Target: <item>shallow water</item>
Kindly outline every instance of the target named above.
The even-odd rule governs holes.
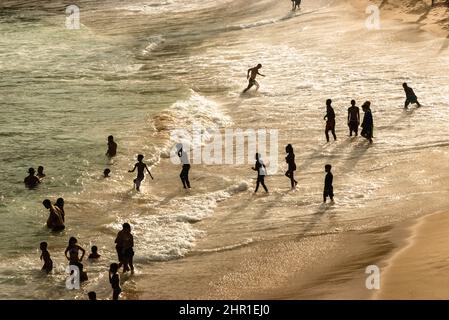
[[[137,275],[126,279],[123,291],[131,297],[137,281],[152,265],[193,253],[232,249],[257,241],[290,234],[313,235],[357,230],[385,224],[447,205],[443,186],[448,177],[441,164],[448,158],[447,115],[449,79],[443,74],[448,62],[447,55],[438,53],[442,41],[419,32],[412,26],[384,23],[382,31],[366,31],[362,17],[333,1],[318,1],[304,4],[301,12],[291,13],[288,0],[284,6],[268,0],[249,3],[242,1],[129,1],[125,4],[112,0],[99,2],[81,1],[81,30],[64,29],[64,7],[56,2],[34,5],[15,3],[14,8],[1,10],[0,28],[3,38],[0,48],[0,92],[2,99],[0,122],[0,212],[3,217],[0,227],[0,298],[84,298],[85,292],[95,289],[101,298],[109,296],[109,285],[104,271],[115,258],[113,239],[122,222],[131,222],[136,240]],[[279,130],[279,171],[266,179],[271,195],[252,196],[253,174],[248,164],[225,167],[200,165],[192,169],[192,191],[186,194],[180,187],[179,167],[170,163],[166,156],[174,141],[168,140],[171,130],[193,126],[209,132],[224,127]],[[90,280],[79,293],[66,290],[63,251],[68,238],[75,235],[83,247],[98,246],[103,257],[98,264],[85,264]],[[375,144],[369,147],[363,139],[349,139],[343,124],[350,99],[356,99],[359,107],[364,100],[371,100],[375,124]],[[44,225],[47,215],[41,203],[44,198],[55,199],[62,196],[66,201],[67,229],[60,235],[49,234]],[[288,193],[288,182],[283,175],[283,145],[293,142],[297,156],[299,189]],[[155,177],[154,181],[145,180],[141,195],[131,190],[133,174],[128,174],[138,153],[144,153]],[[325,145],[323,131],[324,100],[333,98],[337,117],[338,142]],[[320,206],[324,165],[327,161],[334,165],[336,203],[332,206]],[[264,66],[260,92],[241,96],[246,69],[260,61]],[[47,176],[43,184],[33,191],[25,190],[22,182],[28,167],[44,165]],[[49,250],[56,265],[55,274],[46,278],[40,275],[39,241],[49,241]],[[423,108],[403,111],[402,81],[408,81],[422,99]],[[119,155],[110,164],[105,157],[106,138],[110,133],[116,137]],[[106,166],[112,169],[111,179],[105,180],[100,175]]]

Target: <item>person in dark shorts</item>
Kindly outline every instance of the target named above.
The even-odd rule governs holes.
[[[325,167],[325,172],[327,173],[325,177],[324,189],[323,194],[323,201],[325,204],[328,196],[333,203],[333,196],[334,198],[333,189],[333,176],[331,172],[332,167],[330,164],[326,164]]]
[[[353,131],[357,137],[358,135],[358,129],[360,122],[360,114],[359,109],[356,105],[356,104],[355,100],[351,100],[351,107],[348,108],[348,125],[350,134],[348,135],[352,136]]]
[[[116,250],[118,255],[119,265],[118,263],[119,269],[123,264],[123,271],[124,273],[130,270],[132,274],[134,272],[133,259],[134,254],[133,247],[134,245],[133,236],[131,233],[131,227],[129,223],[124,223],[122,226],[122,230],[118,232],[117,236],[115,240],[116,246]]]
[[[373,127],[374,129],[373,123],[373,119],[370,107],[371,104],[370,101],[366,101],[362,106],[362,110],[364,111],[364,116],[362,124],[362,130],[361,135],[367,139],[368,139],[370,143],[373,143]]]
[[[69,265],[73,265],[77,267],[78,267],[79,271],[80,281],[81,282],[88,280],[87,273],[83,271],[83,264],[81,263],[86,251],[82,247],[77,244],[77,240],[74,236],[69,239],[69,243],[64,253],[65,257],[69,260]],[[78,255],[81,250],[81,256]]]
[[[324,120],[326,120],[325,134],[327,142],[329,142],[329,133],[328,133],[330,130],[334,138],[334,140],[338,140],[337,139],[335,131],[335,113],[333,108],[332,107],[332,101],[331,99],[327,99],[326,104],[326,115],[324,116]]]
[[[288,165],[288,169],[285,174],[290,180],[291,182],[291,188],[293,189],[297,186],[297,182],[294,178],[294,172],[296,169],[295,156],[293,148],[291,144],[288,144],[285,149],[287,156],[285,159]]]
[[[111,134],[109,137],[108,135],[108,151],[107,149],[106,156],[109,156],[107,157],[111,158],[115,156],[116,156],[117,150],[117,143],[113,141],[115,140]]]
[[[260,86],[256,80],[257,75],[259,75],[264,77],[266,76],[258,72],[262,68],[262,66],[261,64],[256,65],[258,66],[248,69],[247,74],[247,78],[249,82],[247,88],[244,89],[243,93],[247,92],[249,89],[255,85],[256,87],[256,91],[258,90]]]
[[[137,158],[138,162],[137,162],[132,170],[129,170],[130,173],[135,171],[137,167],[137,175],[136,179],[133,180],[134,182],[135,187],[137,191],[140,191],[140,186],[145,177],[145,170],[147,171],[151,178],[152,179],[154,179],[146,164],[143,161],[144,156],[140,154],[139,154]]]
[[[404,105],[404,109],[407,109],[409,104],[417,104],[418,107],[421,107],[420,102],[419,104],[418,99],[412,88],[407,85],[407,83],[403,83],[403,88],[405,92],[406,96],[406,99]]]
[[[109,281],[113,290],[113,295],[112,299],[117,301],[122,290],[120,286],[120,278],[118,273],[119,267],[120,266],[116,263],[112,263],[110,266],[109,273]]]
[[[28,171],[29,175],[24,179],[25,186],[29,188],[30,189],[37,187],[40,182],[40,180],[39,178],[35,176],[35,169],[33,168],[29,168]]]
[[[181,173],[180,174],[180,178],[182,182],[183,186],[184,189],[191,188],[190,182],[189,179],[189,174],[190,168],[191,168],[189,159],[188,154],[183,148],[183,145],[180,143],[176,146],[177,150],[177,154],[181,161],[182,167]]]
[[[41,242],[40,244],[40,248],[42,252],[42,253],[39,259],[44,261],[44,264],[41,270],[46,272],[48,274],[52,271],[53,267],[53,262],[50,257],[50,254],[47,249],[48,245],[47,242]]]
[[[268,190],[265,184],[264,179],[267,174],[266,168],[264,163],[263,162],[259,153],[256,153],[255,158],[256,159],[255,166],[251,168],[256,171],[258,172],[256,186],[254,193],[257,193],[260,183],[265,190],[268,194]]]

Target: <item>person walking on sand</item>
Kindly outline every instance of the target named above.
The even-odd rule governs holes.
[[[134,245],[133,235],[131,233],[131,227],[129,223],[124,223],[122,226],[122,230],[118,232],[117,236],[115,240],[119,263],[118,266],[119,269],[123,264],[123,271],[124,273],[131,270],[131,273],[134,273],[133,259],[134,253],[133,247]]]
[[[40,179],[39,178],[35,176],[35,169],[33,168],[29,168],[28,171],[29,175],[24,179],[24,185],[30,189],[36,188],[39,183],[40,183]]]
[[[355,100],[351,100],[351,107],[348,108],[348,118],[349,136],[352,137],[352,133],[354,132],[355,136],[358,136],[358,128],[360,124],[360,114],[359,109],[356,105],[356,104]]]
[[[137,167],[137,175],[136,179],[133,180],[137,191],[140,191],[140,186],[145,177],[145,170],[147,171],[151,178],[152,179],[154,179],[146,164],[143,161],[144,156],[140,154],[139,154],[137,158],[138,162],[137,162],[132,170],[129,170],[130,173],[134,172]]]
[[[106,154],[109,158],[116,156],[117,150],[117,144],[114,140],[113,136],[111,135],[109,136],[108,137],[108,148]]]
[[[42,203],[45,208],[49,210],[49,216],[47,220],[47,227],[51,229],[56,232],[57,231],[61,231],[65,229],[64,222],[62,216],[62,214],[59,208],[53,205],[49,199],[45,199]]]
[[[373,119],[370,107],[371,104],[370,101],[366,101],[362,106],[362,110],[364,111],[364,116],[363,121],[361,127],[363,128],[361,134],[364,137],[369,140],[370,143],[373,143]]]
[[[332,202],[334,201],[333,199],[334,195],[333,190],[333,175],[331,172],[332,167],[330,164],[326,164],[325,167],[325,172],[327,173],[325,177],[324,189],[323,194],[323,201],[325,204],[328,196]]]
[[[337,139],[335,132],[335,114],[334,110],[331,105],[332,104],[332,100],[331,99],[327,99],[326,104],[326,115],[324,116],[324,120],[326,120],[325,134],[327,142],[329,142],[329,133],[328,133],[330,130],[334,138],[334,140],[338,140]]]
[[[177,144],[177,154],[181,161],[182,165],[182,170],[180,174],[180,178],[182,182],[184,189],[191,188],[191,186],[189,180],[189,174],[190,168],[191,168],[189,159],[188,154],[183,148],[183,146],[181,143]]]
[[[256,65],[258,66],[248,69],[247,74],[247,78],[249,82],[247,87],[248,88],[244,89],[243,93],[247,92],[251,87],[255,85],[256,87],[256,91],[258,90],[260,86],[256,80],[257,75],[259,75],[264,77],[266,76],[258,72],[262,68],[262,66],[261,64]]]
[[[256,187],[254,193],[257,193],[260,183],[265,190],[268,194],[268,190],[265,184],[264,179],[267,174],[266,168],[264,163],[263,162],[259,153],[256,153],[255,158],[256,159],[255,166],[251,168],[256,171],[257,171],[258,175],[257,176],[257,180]]]
[[[403,84],[403,88],[405,92],[406,95],[406,99],[404,105],[404,109],[407,109],[409,104],[417,104],[418,107],[421,107],[421,105],[418,101],[418,99],[412,88],[407,85],[408,84],[404,82]]]
[[[288,169],[285,174],[285,176],[289,178],[291,182],[291,188],[293,189],[297,186],[297,182],[294,178],[294,172],[296,169],[295,156],[292,145],[288,144],[285,149],[287,155],[285,159],[288,165]]]

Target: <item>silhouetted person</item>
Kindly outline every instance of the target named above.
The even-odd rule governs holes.
[[[358,134],[358,129],[360,122],[360,114],[359,109],[356,105],[356,104],[355,100],[351,100],[351,107],[348,108],[348,125],[350,134],[348,135],[352,136],[353,131],[354,132],[356,137]]]
[[[40,182],[39,178],[35,176],[35,169],[33,168],[29,168],[28,171],[29,175],[24,179],[24,182],[27,187],[31,189],[36,187]]]
[[[268,190],[265,184],[264,179],[267,174],[266,168],[264,163],[263,162],[261,158],[260,160],[260,154],[258,153],[256,153],[255,158],[256,159],[255,166],[251,168],[254,170],[258,172],[256,187],[254,192],[256,193],[258,190],[260,184],[261,184],[265,191],[268,192]]]
[[[256,80],[257,75],[259,75],[264,77],[266,76],[258,72],[262,68],[262,66],[261,64],[256,65],[258,66],[248,69],[247,74],[247,78],[249,81],[249,83],[246,89],[244,89],[243,93],[244,93],[249,90],[252,86],[256,85],[256,91],[258,90],[260,86]]]
[[[134,254],[133,247],[134,245],[133,236],[131,233],[131,227],[128,223],[124,223],[121,231],[119,231],[115,240],[119,263],[118,268],[120,268],[123,264],[123,273],[131,270],[132,274],[134,270],[133,262],[133,258]]]
[[[325,177],[324,189],[323,194],[323,201],[325,204],[328,196],[332,202],[333,200],[334,195],[333,192],[333,176],[331,172],[332,165],[328,164],[326,165],[325,166],[325,172],[327,173]]]
[[[43,171],[44,171],[44,167],[43,166],[39,166],[37,171],[37,175],[35,176],[37,176],[39,180],[41,180],[46,176]]]
[[[61,216],[63,222],[65,223],[65,218],[64,203],[64,199],[62,198],[58,198],[55,203],[55,206],[59,209]]]
[[[288,178],[290,178],[291,183],[291,187],[292,189],[296,187],[297,183],[297,182],[294,178],[294,172],[296,169],[295,156],[292,145],[288,144],[285,149],[287,156],[285,159],[288,165],[288,169],[285,174]]]
[[[88,299],[91,300],[97,300],[96,293],[97,292],[91,291],[89,292],[88,293]]]
[[[420,103],[418,102],[417,97],[412,88],[407,85],[407,83],[403,83],[403,87],[406,95],[406,99],[404,104],[404,108],[407,109],[409,104],[417,104],[418,107],[421,107]]]
[[[144,156],[140,154],[139,154],[137,158],[138,162],[137,162],[132,170],[129,170],[129,172],[133,172],[137,169],[137,175],[136,179],[133,180],[137,191],[140,191],[140,186],[145,177],[145,170],[147,171],[151,178],[152,179],[154,179],[146,164],[143,161]]]
[[[325,134],[327,142],[329,142],[329,135],[328,133],[330,130],[334,138],[334,140],[338,140],[337,139],[335,132],[335,114],[334,110],[331,105],[332,101],[333,100],[329,99],[326,102],[326,109],[327,109],[325,117],[324,115],[324,120],[326,120]]]
[[[191,188],[189,180],[189,172],[191,167],[188,155],[183,148],[183,144],[177,144],[177,154],[181,161],[182,165],[182,170],[180,174],[180,178],[182,182],[185,189],[187,188]]]
[[[110,157],[110,158],[115,156],[117,152],[117,145],[114,141],[114,139],[112,135],[111,135],[109,136],[108,137],[108,149],[106,153],[106,156]]]
[[[48,274],[52,271],[53,267],[53,262],[50,257],[50,253],[48,252],[47,247],[48,246],[47,242],[41,242],[40,244],[40,248],[42,252],[42,253],[39,259],[44,261],[44,264],[41,270],[46,272]]]
[[[69,260],[69,265],[73,265],[79,268],[80,283],[87,280],[87,274],[83,271],[83,267],[82,260],[85,255],[85,251],[82,247],[77,244],[77,240],[74,236],[69,239],[69,243],[64,253],[65,257]],[[78,255],[81,250],[81,256]]]
[[[296,8],[300,8],[301,2],[301,0],[292,0],[292,10],[296,10]]]
[[[113,290],[113,300],[118,300],[120,294],[122,290],[120,286],[120,278],[118,272],[119,266],[117,263],[113,263],[110,265],[109,274],[109,281]]]
[[[370,101],[366,101],[362,106],[362,110],[364,111],[364,116],[362,124],[362,130],[361,135],[367,139],[368,139],[370,143],[373,143],[373,119],[370,107]]]
[[[47,227],[49,228],[53,230],[51,231],[61,231],[65,228],[60,209],[52,205],[50,200],[46,198],[43,202],[44,207],[48,209],[49,209],[49,216],[47,220]]]
[[[104,178],[108,178],[111,171],[110,169],[106,168],[103,173],[104,174]]]
[[[96,246],[92,246],[91,249],[91,253],[89,254],[88,259],[95,260],[100,258],[101,257],[98,253],[98,247]]]

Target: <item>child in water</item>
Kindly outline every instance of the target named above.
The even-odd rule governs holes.
[[[137,191],[140,191],[140,186],[145,177],[144,173],[145,169],[153,180],[154,179],[146,164],[143,161],[144,156],[140,154],[139,154],[137,158],[138,162],[137,162],[132,170],[129,170],[129,172],[133,172],[137,169],[137,176],[135,180],[134,178],[134,183]]]
[[[118,272],[119,267],[117,263],[112,263],[110,266],[109,275],[109,279],[111,286],[113,290],[113,300],[118,300],[120,293],[121,293],[120,280]]]
[[[44,264],[41,270],[46,272],[48,274],[52,271],[53,267],[53,263],[50,257],[50,254],[47,249],[48,245],[47,242],[41,242],[40,245],[40,249],[42,252],[42,253],[39,259],[44,261]]]
[[[331,172],[332,165],[328,164],[326,165],[325,166],[325,172],[327,172],[326,176],[325,177],[325,183],[323,195],[323,201],[325,204],[328,196],[333,203],[333,195],[334,197],[333,190],[333,175]]]
[[[111,169],[106,168],[103,173],[104,173],[104,178],[108,178],[111,171],[109,170]]]
[[[91,248],[91,252],[88,257],[88,259],[92,259],[95,260],[100,258],[102,256],[98,254],[98,250],[97,246],[92,246]]]

